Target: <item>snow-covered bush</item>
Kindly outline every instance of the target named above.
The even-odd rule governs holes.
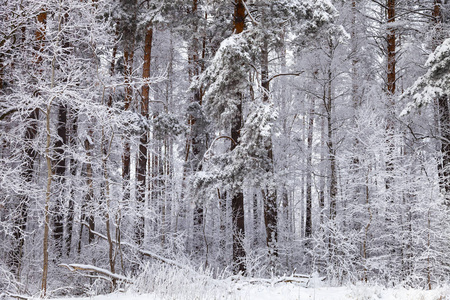
[[[149,263],[144,268],[143,272],[135,278],[135,283],[131,288],[131,292],[142,293],[153,293],[160,299],[216,299],[223,298],[228,292],[228,288],[224,281],[213,278],[211,270],[201,270],[195,271],[187,268],[181,269],[167,264],[157,263]]]

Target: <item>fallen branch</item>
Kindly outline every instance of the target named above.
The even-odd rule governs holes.
[[[5,295],[9,297],[18,299],[23,300],[27,300],[32,299],[32,297],[22,296],[23,295],[14,294],[7,292],[0,294],[0,300],[4,294]]]
[[[276,278],[269,279],[265,278],[249,278],[238,276],[231,276],[231,280],[236,282],[240,281],[245,282],[252,285],[259,284],[271,285],[272,286],[281,283],[289,283],[298,284],[302,286],[306,287],[310,286],[310,281],[311,283],[312,276],[300,274],[294,274],[291,276],[284,276]],[[323,277],[317,278],[321,281],[323,281],[327,278]]]
[[[64,267],[70,270],[71,271],[80,271],[78,270],[94,272],[100,274],[107,276],[105,277],[99,276],[97,277],[106,280],[117,280],[132,284],[133,282],[128,278],[122,275],[113,273],[105,269],[96,267],[91,265],[77,264],[61,264],[58,266]]]
[[[197,274],[198,272],[188,266],[184,265],[181,264],[171,259],[166,258],[159,255],[150,251],[144,250],[141,249],[134,245],[127,242],[122,242],[121,240],[120,245],[122,246],[126,246],[132,249],[145,256],[150,257],[157,260],[170,265],[192,272]],[[98,232],[91,229],[87,223],[83,223],[83,225],[87,227],[91,233],[105,240],[108,240],[106,236]],[[118,244],[118,242],[117,241],[112,239],[113,244]]]

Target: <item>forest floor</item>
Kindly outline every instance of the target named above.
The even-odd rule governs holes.
[[[131,292],[122,292],[106,295],[81,298],[61,298],[57,300],[163,300],[170,299],[181,300],[206,299],[211,300],[215,299],[238,300],[254,299],[261,300],[345,300],[351,299],[356,300],[448,300],[450,299],[450,288],[441,288],[430,290],[395,288],[388,289],[376,286],[362,285],[339,287],[328,287],[306,288],[290,283],[282,283],[274,285],[252,284],[241,284],[237,283],[228,286],[228,290],[219,287],[217,290],[206,290],[203,292],[198,289],[195,292],[184,289],[180,289],[175,286],[165,292],[139,294]]]

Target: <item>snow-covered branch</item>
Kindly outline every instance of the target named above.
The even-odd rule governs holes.
[[[177,267],[181,269],[187,270],[194,273],[198,273],[196,271],[188,266],[179,263],[174,260],[166,258],[150,251],[141,249],[138,247],[130,243],[121,241],[120,244],[121,246],[125,246],[130,248],[136,251],[145,256],[150,257],[157,260],[170,265]],[[83,225],[87,227],[91,233],[105,240],[108,240],[106,236],[98,232],[91,229],[87,223],[83,223]],[[118,244],[117,240],[112,239],[113,244]]]
[[[133,283],[130,279],[122,275],[113,273],[105,269],[90,265],[80,264],[61,264],[58,266],[64,267],[70,270],[71,271],[86,271],[93,272],[107,276],[107,277],[98,276],[100,277],[99,278],[107,280],[109,279],[113,279],[121,281],[128,283]]]

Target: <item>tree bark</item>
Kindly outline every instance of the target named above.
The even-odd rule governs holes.
[[[202,153],[205,151],[204,146],[204,141],[201,139],[205,137],[204,128],[200,128],[201,124],[199,118],[201,117],[199,109],[202,104],[202,92],[200,88],[195,88],[192,93],[191,100],[191,104],[198,104],[198,106],[192,105],[191,109],[194,110],[188,117],[189,132],[186,143],[186,165],[191,167],[190,172],[194,175],[203,168],[200,163]],[[196,201],[193,216],[193,230],[194,234],[193,239],[193,246],[195,253],[202,254],[205,247],[202,236],[203,236],[204,222],[204,202],[200,200]],[[199,75],[201,71],[201,67],[199,51],[200,51],[198,36],[198,26],[194,25],[192,32],[193,36],[191,42],[189,50],[189,75],[190,81],[193,81],[195,77]],[[193,0],[191,13],[195,18],[198,13],[198,0]],[[206,49],[203,48],[202,55]],[[207,46],[203,43],[203,47]]]
[[[277,226],[278,216],[277,195],[273,180],[273,148],[271,136],[269,136],[263,141],[265,149],[267,153],[267,164],[265,167],[265,172],[270,175],[271,181],[265,189],[263,189],[264,207],[264,216],[266,231],[266,243],[268,247],[270,256],[278,256],[277,247],[278,231]],[[265,37],[261,50],[261,82],[263,94],[262,97],[263,103],[268,104],[270,100],[269,61],[269,56],[268,41]]]
[[[44,209],[44,228],[43,251],[43,269],[42,278],[41,293],[41,297],[46,297],[47,282],[48,278],[49,256],[48,254],[49,250],[49,240],[50,214],[51,190],[53,175],[51,153],[51,136],[50,129],[51,131],[50,122],[51,108],[53,99],[50,99],[47,105],[46,116],[46,140],[45,153],[47,168],[47,178],[46,193]],[[54,75],[52,75],[52,89],[53,85]],[[54,60],[52,63],[52,68],[54,68]]]
[[[95,211],[94,200],[93,174],[92,161],[92,146],[87,138],[85,141],[85,150],[88,157],[88,161],[86,164],[86,182],[88,187],[88,191],[85,196],[85,206],[87,209],[87,213],[85,210],[86,216],[82,219],[89,224],[89,229],[95,230],[95,222],[94,215],[91,213]],[[88,243],[91,244],[94,240],[94,235],[89,231],[88,239]],[[92,135],[92,133],[90,130],[89,134]]]
[[[46,128],[47,132],[46,137],[46,143],[45,152],[47,168],[47,179],[46,194],[44,208],[44,226],[43,251],[43,263],[41,287],[41,297],[45,297],[46,295],[48,272],[48,256],[49,234],[49,224],[50,220],[49,215],[49,207],[51,194],[52,172],[52,164],[50,154],[51,139],[50,134],[50,121],[51,99],[47,106],[46,123]],[[36,18],[41,27],[35,32],[35,38],[39,47],[36,62],[37,64],[41,64],[42,60],[42,56],[41,54],[44,50],[45,35],[47,18],[47,12],[43,9]],[[52,88],[54,79],[52,75]],[[51,68],[54,68],[53,63]]]
[[[56,199],[53,209],[54,213],[53,218],[53,229],[52,231],[55,244],[55,253],[58,260],[62,255],[62,250],[64,242],[64,213],[62,209],[64,205],[63,200],[65,197],[64,192],[66,179],[65,175],[66,171],[66,161],[64,148],[67,144],[67,130],[66,126],[67,120],[67,107],[63,104],[59,104],[58,115],[58,121],[57,132],[58,138],[55,142],[55,175],[56,187],[58,190],[59,194]]]
[[[20,278],[20,271],[22,263],[24,243],[25,243],[25,234],[28,217],[28,210],[30,198],[27,194],[19,198],[20,202],[16,209],[17,211],[18,217],[14,219],[14,224],[13,235],[16,245],[10,254],[10,264],[17,277]],[[32,181],[34,170],[34,162],[38,153],[34,150],[32,146],[25,148],[25,161],[24,168],[21,173],[25,181],[29,183]],[[27,144],[32,145],[32,141],[36,138],[38,126],[37,122],[39,118],[39,109],[35,109],[28,118],[30,120],[24,137]]]
[[[246,268],[244,260],[245,258],[245,251],[242,242],[245,235],[244,204],[244,197],[242,187],[238,187],[237,190],[233,191],[232,202],[233,237],[233,262],[236,266],[235,271],[244,273],[246,272]],[[237,112],[231,122],[231,138],[236,142],[231,144],[230,150],[232,151],[240,144],[240,132],[242,125],[242,100],[243,94],[239,93],[237,96],[239,99],[239,103],[237,106]],[[245,16],[246,18],[244,0],[235,0],[234,21],[234,34],[240,34],[244,30],[245,24]]]
[[[387,39],[387,89],[390,96],[394,96],[396,89],[396,33],[395,28],[392,27],[394,22],[396,21],[396,0],[387,0],[387,20],[388,26]]]
[[[145,128],[140,137],[137,170],[137,196],[138,218],[135,231],[136,237],[135,237],[137,245],[142,245],[145,237],[145,217],[142,215],[145,204],[146,193],[147,189],[147,175],[148,153],[147,149],[148,139],[148,132]],[[144,48],[143,80],[148,80],[150,76],[151,58],[153,35],[153,29],[152,24],[148,24],[145,36]],[[149,113],[149,94],[150,88],[148,83],[145,83],[142,88],[141,111],[141,115],[146,119],[148,119]]]
[[[449,181],[450,177],[450,108],[448,95],[442,95],[437,100],[439,116],[439,127],[441,139],[440,142],[441,159],[438,165],[439,177],[439,183],[442,194],[443,193],[446,205],[450,205],[450,185]],[[443,40],[442,26],[443,18],[441,8],[441,0],[434,0],[432,16],[432,21],[436,29],[436,34],[433,38],[431,47],[433,52],[442,42]]]
[[[67,229],[67,234],[65,242],[66,244],[66,256],[69,258],[72,247],[73,225],[75,211],[75,190],[73,182],[76,177],[79,163],[73,156],[70,160],[69,165],[70,170],[72,179],[68,204],[67,223],[66,221]],[[77,144],[76,140],[78,128],[78,111],[72,109],[73,118],[71,121],[70,133],[68,136],[68,142],[71,148],[75,149]]]
[[[124,109],[125,111],[129,110],[131,103],[133,99],[133,88],[131,84],[132,80],[132,76],[134,56],[134,44],[135,40],[134,36],[135,34],[133,25],[128,28],[128,27],[124,30],[124,34],[127,38],[125,41],[124,54],[124,66],[125,86],[126,84],[125,90]],[[128,201],[130,198],[130,175],[131,149],[129,141],[127,136],[124,137],[124,142],[122,160],[122,169],[123,191],[123,200]]]
[[[447,95],[443,95],[438,98],[440,131],[441,139],[441,160],[438,166],[439,174],[439,181],[441,190],[444,195],[444,198],[447,205],[450,205],[450,182],[449,184],[450,176],[450,114],[449,99]]]
[[[305,235],[306,238],[310,238],[312,234],[312,151],[314,128],[315,99],[314,101],[314,97],[311,101],[311,107],[309,115],[308,129],[307,134],[307,141],[306,174],[306,214]]]
[[[333,141],[334,139],[333,135],[332,120],[333,105],[332,86],[332,71],[330,68],[328,71],[328,77],[326,97],[326,104],[327,130],[327,141],[328,155],[330,163],[330,184],[329,188],[330,204],[330,219],[333,220],[336,218],[337,184],[337,178],[336,161],[335,154],[336,154]]]

